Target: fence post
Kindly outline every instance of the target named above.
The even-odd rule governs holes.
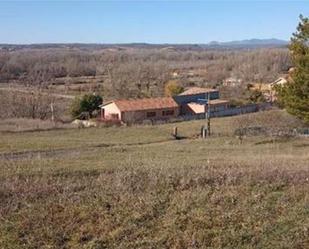
[[[176,125],[174,128],[173,126],[173,131],[172,135],[176,140],[178,137],[178,129]]]
[[[204,140],[206,138],[207,134],[207,129],[204,124],[201,128],[201,136]]]

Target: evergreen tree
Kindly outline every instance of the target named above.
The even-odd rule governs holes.
[[[92,94],[87,94],[80,98],[75,98],[71,106],[71,114],[73,118],[80,118],[80,116],[84,113],[86,113],[91,119],[93,116],[94,111],[99,110],[99,106],[101,105],[103,100],[101,96],[100,95]]]
[[[307,123],[309,123],[309,19],[304,17],[301,14],[300,19],[300,23],[298,24],[297,31],[293,35],[289,49],[291,53],[292,61],[294,65],[294,69],[291,73],[289,82],[285,85],[277,88],[278,95],[278,99],[279,103],[285,107],[288,112],[302,119]]]

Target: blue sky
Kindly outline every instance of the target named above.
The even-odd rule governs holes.
[[[277,0],[271,1],[264,0],[256,1],[250,0],[244,1],[188,1],[79,1],[6,1],[0,0],[0,43],[67,43],[71,42],[88,43],[127,43],[136,42],[159,43],[206,43],[212,41],[225,41],[255,38],[275,38],[288,40],[297,26],[299,13],[309,17],[309,1],[281,1]]]

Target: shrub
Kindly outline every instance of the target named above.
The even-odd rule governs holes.
[[[99,106],[102,104],[103,100],[103,99],[100,95],[92,94],[87,94],[82,97],[83,98],[76,97],[71,106],[71,114],[73,118],[80,118],[81,116],[86,117],[92,118],[95,111],[99,110]]]
[[[168,96],[172,96],[177,95],[183,92],[184,91],[183,87],[178,85],[177,81],[173,80],[170,80],[165,86],[165,95]]]
[[[251,101],[253,103],[259,103],[264,102],[266,101],[264,96],[262,92],[258,90],[254,90],[254,92],[253,90],[249,97],[249,101]]]

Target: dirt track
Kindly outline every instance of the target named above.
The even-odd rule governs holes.
[[[22,93],[33,93],[35,89],[29,89],[13,87],[1,86],[1,83],[0,85],[0,91],[6,91],[13,92],[11,91]],[[56,98],[73,99],[76,97],[72,95],[61,94],[53,93],[43,92],[45,91],[41,92],[44,95],[48,95]]]
[[[178,140],[170,139],[166,139],[166,140],[151,142],[140,143],[120,144],[99,144],[88,146],[87,146],[72,148],[57,149],[39,150],[21,151],[17,152],[10,152],[0,153],[0,160],[19,160],[26,159],[45,158],[49,158],[66,156],[71,155],[77,155],[81,152],[89,151],[94,149],[95,148],[119,147],[142,146],[156,144],[161,144],[165,143],[174,142]],[[181,138],[184,139],[189,139],[187,138]]]

